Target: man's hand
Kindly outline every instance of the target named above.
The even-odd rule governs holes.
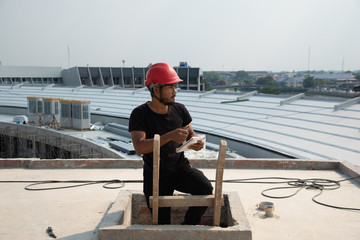
[[[173,141],[178,143],[182,143],[187,140],[188,134],[188,130],[187,132],[186,127],[182,128],[178,128],[168,133],[170,136],[172,140]]]
[[[201,150],[204,146],[204,144],[202,140],[198,140],[197,143],[196,143],[189,145],[190,146],[187,148],[192,149],[196,151],[197,151]]]

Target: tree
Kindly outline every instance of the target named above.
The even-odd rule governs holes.
[[[241,81],[251,80],[250,79],[250,78],[249,74],[242,70],[243,71],[240,71],[236,72],[236,74],[234,78],[234,80]]]
[[[215,85],[226,85],[226,81],[224,80],[217,80],[215,83]]]
[[[315,79],[314,82],[314,84],[317,89],[321,89],[321,88],[325,87],[327,80],[328,79]]]
[[[221,80],[221,78],[219,74],[216,72],[213,71],[209,72],[205,72],[203,73],[204,77],[204,80],[209,83],[214,83],[219,80]]]
[[[309,76],[303,80],[303,84],[304,88],[314,88],[315,84],[314,79],[312,76]]]
[[[276,84],[276,83],[273,77],[269,75],[265,77],[261,77],[256,80],[256,84],[258,85],[267,86],[272,86]]]
[[[360,80],[360,73],[358,73],[355,77],[355,79]]]
[[[266,86],[261,89],[261,93],[270,94],[280,94],[280,91],[278,89],[269,87],[270,86]]]

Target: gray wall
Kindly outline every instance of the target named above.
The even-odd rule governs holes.
[[[66,69],[62,71],[63,84],[66,86],[82,86],[80,76],[78,71],[78,67],[74,67],[72,68]]]

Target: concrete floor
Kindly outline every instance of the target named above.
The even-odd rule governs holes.
[[[97,231],[105,212],[121,190],[142,190],[142,183],[128,183],[121,189],[106,189],[100,184],[58,190],[38,191],[24,191],[25,183],[0,183],[0,239],[4,240],[25,239],[51,239],[46,232],[47,227],[51,226],[58,239],[69,240],[97,240]],[[274,185],[266,184],[242,184],[224,183],[222,191],[238,191],[244,209],[251,227],[254,240],[293,239],[333,239],[360,240],[360,211],[349,211],[330,208],[318,205],[311,200],[318,190],[301,190],[296,196],[286,199],[272,199],[264,197],[260,194],[264,189],[287,185],[279,184]],[[107,180],[111,179],[132,180],[142,179],[142,169],[29,169],[15,168],[13,169],[1,169],[0,180]],[[314,170],[273,170],[225,169],[224,180],[229,179],[265,177],[325,178],[335,180],[340,180],[347,176],[331,170],[326,171]],[[356,208],[360,208],[360,194],[359,185],[352,182],[347,181],[341,183],[342,187],[336,190],[326,191],[317,199],[330,204]],[[261,201],[273,201],[275,208],[275,218],[263,218],[264,213],[258,210],[256,206]],[[215,179],[215,169],[202,169],[209,179]],[[288,194],[293,191],[277,191],[279,195]],[[60,185],[51,184],[51,187]]]

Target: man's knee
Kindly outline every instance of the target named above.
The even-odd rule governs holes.
[[[201,184],[198,184],[197,187],[197,192],[199,192],[195,194],[202,195],[211,195],[213,190],[212,184],[210,182],[206,177],[205,180],[204,178],[202,182],[201,180]]]
[[[213,188],[209,180],[208,182],[204,187],[204,193],[202,194],[207,195],[208,195],[212,194]]]

